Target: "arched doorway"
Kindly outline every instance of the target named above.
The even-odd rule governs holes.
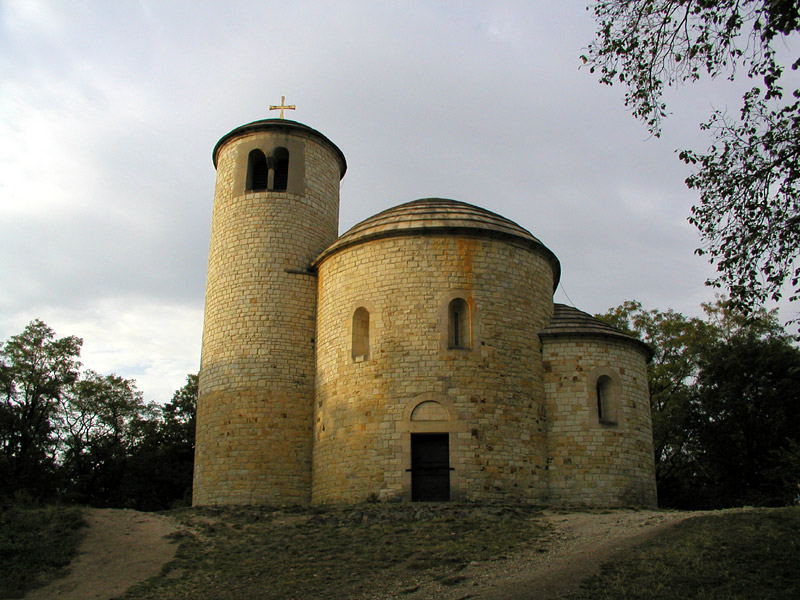
[[[427,393],[418,396],[407,403],[402,420],[397,424],[401,435],[403,459],[403,480],[404,498],[413,501],[441,501],[460,500],[463,496],[463,475],[454,467],[464,463],[463,444],[459,442],[458,435],[466,430],[466,424],[458,418],[451,401],[439,394]]]

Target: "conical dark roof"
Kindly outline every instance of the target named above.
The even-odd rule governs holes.
[[[611,326],[587,313],[566,305],[555,303],[554,308],[554,313],[548,326],[539,333],[540,337],[578,336],[593,337],[602,337],[615,339],[636,345],[645,352],[648,361],[652,358],[653,352],[648,345],[620,330]]]
[[[316,266],[329,256],[347,247],[386,237],[414,236],[446,233],[508,239],[522,243],[543,254],[552,265],[554,276],[554,288],[560,277],[560,263],[554,254],[539,240],[528,231],[512,221],[488,210],[464,202],[439,198],[427,198],[413,201],[388,209],[368,218],[354,226],[342,235],[315,260]]]

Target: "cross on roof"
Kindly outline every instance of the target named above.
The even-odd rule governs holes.
[[[285,105],[285,96],[281,96],[281,105],[270,105],[268,110],[280,110],[280,114],[279,118],[284,120],[284,110],[286,109],[293,110],[297,109],[295,105]]]

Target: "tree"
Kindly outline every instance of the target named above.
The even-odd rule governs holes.
[[[171,401],[164,405],[145,404],[133,381],[114,375],[103,376],[87,370],[62,400],[62,423],[59,461],[63,475],[64,499],[97,506],[122,507],[144,510],[159,510],[190,503],[191,497],[194,454],[194,429],[197,395],[197,375],[188,375],[186,384],[174,393]]]
[[[145,404],[141,392],[136,389],[135,382],[113,374],[103,376],[88,369],[62,398],[61,406],[60,449],[59,463],[64,474],[66,491],[70,499],[99,506],[127,506],[130,459],[140,440],[141,423],[155,418],[155,406]]]
[[[195,426],[198,392],[198,374],[188,374],[185,385],[174,393],[170,402],[164,405],[162,409],[164,421],[171,440],[194,448]]]
[[[698,399],[701,415],[697,436],[703,441],[695,464],[702,466],[702,486],[695,501],[709,506],[776,505],[786,504],[796,489],[800,458],[790,456],[800,440],[800,353],[779,331],[766,335],[745,326],[728,338],[711,345],[703,352],[697,381]]]
[[[747,504],[785,504],[793,497],[800,471],[800,353],[773,314],[762,310],[745,317],[724,300],[703,306],[707,319],[689,318],[673,311],[644,310],[639,302],[629,301],[597,317],[640,338],[654,349],[654,357],[648,367],[659,500],[663,506],[682,508],[710,508]]]
[[[21,334],[11,337],[0,350],[0,392],[3,396],[0,409],[0,495],[26,490],[38,496],[52,491],[56,464],[54,450],[57,441],[56,430],[60,423],[60,404],[66,392],[77,380],[80,364],[78,360],[83,340],[73,336],[57,339],[53,331],[40,320],[30,322]]]
[[[195,421],[198,375],[188,375],[186,383],[166,405],[146,404],[134,381],[114,374],[102,375],[88,369],[81,372],[79,358],[82,340],[74,336],[56,339],[54,332],[43,322],[35,319],[21,334],[12,337],[0,347],[0,499],[23,491],[37,498],[55,498],[94,505],[155,510],[190,502],[193,470]]]
[[[658,137],[668,108],[663,100],[664,88],[698,80],[703,75],[732,79],[743,70],[748,78],[759,81],[745,95],[737,118],[723,110],[715,110],[701,128],[710,132],[713,141],[706,154],[686,150],[680,151],[679,158],[698,169],[685,182],[701,194],[689,219],[699,230],[704,244],[697,252],[717,264],[718,276],[707,283],[716,287],[727,286],[733,304],[744,313],[752,311],[769,299],[780,300],[785,283],[792,287],[790,302],[800,298],[800,89],[784,92],[784,42],[800,31],[800,4],[793,0],[601,0],[590,5],[599,26],[596,39],[581,58],[605,85],[626,84],[625,105]],[[800,67],[800,59],[796,58],[791,63],[792,71]]]
[[[154,510],[171,508],[177,505],[189,505],[191,501],[195,439],[195,421],[198,387],[198,375],[189,374],[185,385],[174,393],[170,402],[159,407],[156,419],[140,422],[141,434],[140,440],[131,456],[129,497],[135,502],[135,507],[141,510]]]

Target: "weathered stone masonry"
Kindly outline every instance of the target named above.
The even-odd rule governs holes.
[[[346,166],[340,151],[318,132],[291,122],[268,121],[238,128],[223,138],[214,150],[217,179],[209,259],[197,422],[194,497],[196,504],[271,502],[308,502],[311,494],[311,427],[314,386],[316,278],[305,272],[313,259],[336,238],[338,223],[338,188]],[[289,149],[289,173],[285,191],[246,190],[248,154],[256,148],[268,153],[279,147]]]
[[[649,349],[576,309],[553,304],[552,294],[561,273],[557,258],[537,239],[515,223],[480,208],[452,200],[428,199],[407,203],[371,217],[337,238],[339,180],[347,169],[344,156],[326,137],[302,124],[278,119],[242,126],[222,138],[213,152],[217,175],[208,276],[199,398],[194,504],[435,499],[598,505],[655,504],[651,429],[645,367]],[[273,172],[252,175],[257,154],[271,170],[288,153],[288,174],[282,179]]]

